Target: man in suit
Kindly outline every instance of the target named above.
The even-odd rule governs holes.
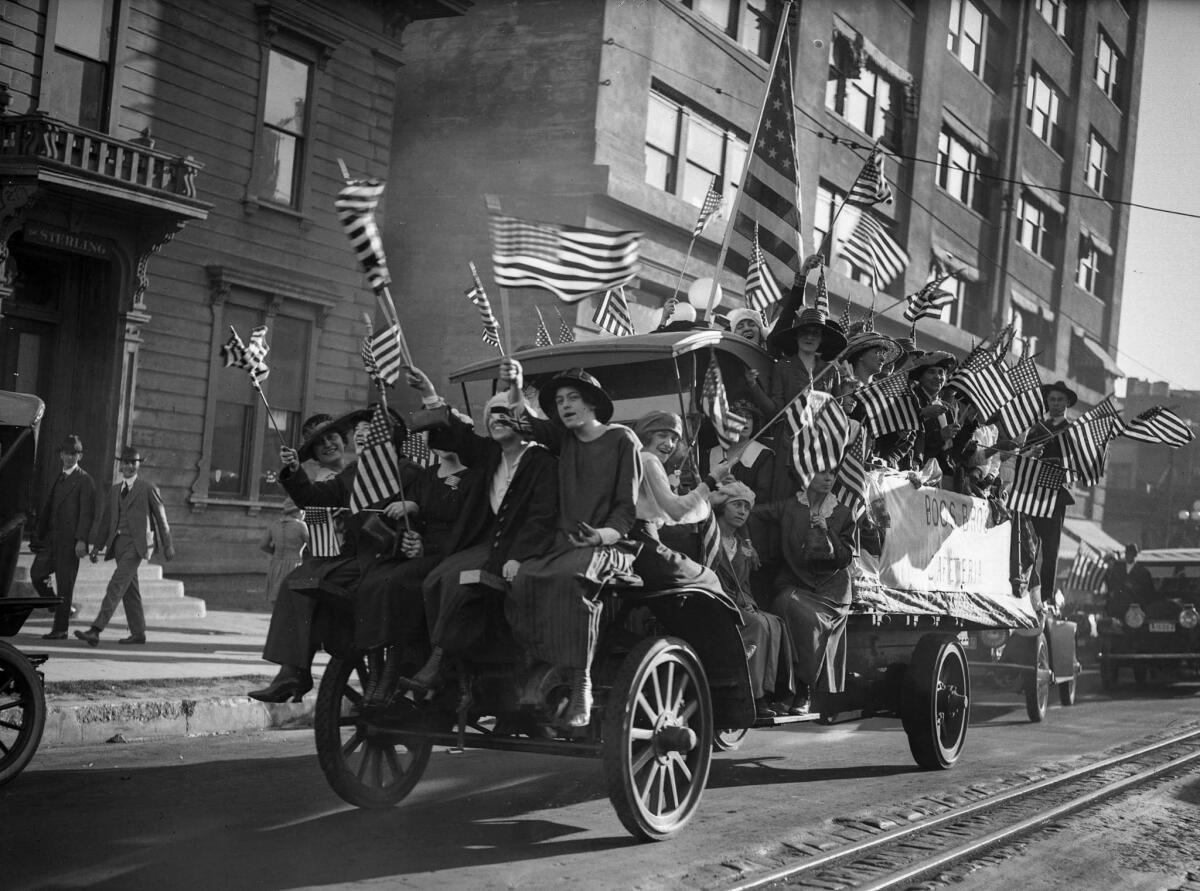
[[[154,484],[139,477],[139,467],[142,459],[137,449],[127,445],[122,451],[118,462],[122,479],[111,487],[101,521],[97,523],[92,538],[91,560],[95,563],[102,548],[106,559],[116,559],[116,567],[108,585],[98,616],[87,631],[75,631],[75,636],[94,647],[99,644],[100,634],[109,622],[119,601],[123,603],[130,632],[129,636],[119,640],[119,644],[146,644],[145,623],[137,574],[141,562],[149,557],[156,542],[161,546],[164,558],[169,561],[174,557],[175,552],[162,498]]]
[[[63,600],[56,609],[52,630],[43,639],[57,640],[66,639],[70,616],[74,613],[72,606],[73,590],[78,571],[79,560],[86,555],[89,537],[95,514],[95,485],[89,474],[80,467],[83,448],[79,436],[72,434],[66,437],[59,450],[62,472],[55,481],[45,504],[37,519],[34,547],[36,554],[30,569],[31,582],[39,595],[46,597],[58,596]],[[52,573],[55,578],[56,593],[47,581]]]
[[[1069,425],[1065,412],[1077,403],[1077,394],[1062,380],[1041,387],[1047,414],[1031,428],[1025,440],[1025,446],[1039,446],[1031,453],[1042,461],[1062,466],[1065,462],[1061,435]],[[1065,486],[1056,493],[1055,507],[1051,516],[1030,518],[1029,522],[1037,534],[1041,550],[1039,573],[1041,599],[1046,605],[1054,602],[1059,547],[1067,506],[1074,504],[1074,498]]]
[[[1139,548],[1137,544],[1132,542],[1125,545],[1125,561],[1115,560],[1105,573],[1106,597],[1106,611],[1110,616],[1122,617],[1130,604],[1137,603],[1143,606],[1157,597],[1153,581],[1148,570],[1144,565],[1137,563]]]

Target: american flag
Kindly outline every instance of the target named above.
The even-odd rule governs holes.
[[[844,243],[841,256],[868,271],[871,276],[871,285],[874,291],[884,290],[905,268],[909,262],[908,255],[883,226],[870,212],[864,210],[854,229]]]
[[[752,150],[748,160],[744,189],[739,197],[726,265],[737,274],[746,275],[749,268],[755,225],[761,225],[759,243],[776,267],[773,272],[777,281],[784,280],[783,271],[798,272],[802,250],[799,184],[796,161],[794,104],[789,30],[785,28],[778,55],[772,62],[760,124],[751,141]]]
[[[883,169],[883,155],[877,145],[871,152],[866,162],[852,185],[845,202],[853,206],[869,207],[881,203],[893,203],[893,194]]]
[[[603,330],[616,337],[633,335],[635,333],[629,308],[623,288],[616,288],[608,291],[595,312],[593,322]]]
[[[235,328],[230,325],[231,337],[221,348],[225,367],[237,367],[247,371],[251,379],[251,385],[257,389],[269,375],[269,368],[264,360],[270,349],[266,342],[267,326],[259,325],[252,329],[249,344],[244,344]]]
[[[857,522],[866,509],[866,485],[867,481],[866,460],[866,435],[860,430],[856,437],[846,448],[831,493],[838,501],[849,509]]]
[[[1034,359],[1030,356],[1023,356],[1015,365],[1005,369],[1008,383],[1014,395],[999,411],[999,420],[1001,425],[1010,435],[1015,435],[1033,426],[1044,413],[1044,403],[1041,388],[1041,382]]]
[[[874,436],[879,437],[889,433],[922,428],[919,410],[905,371],[901,371],[871,382],[853,394],[863,405],[866,423]]]
[[[814,390],[792,403],[786,414],[793,435],[792,450],[793,464],[801,481],[805,484],[818,472],[835,469],[842,459],[849,435],[849,421],[837,400],[829,394]]]
[[[715,190],[717,178],[714,176],[704,197],[700,210],[699,215],[692,234],[693,239],[698,238],[710,220],[720,208],[723,200],[721,194]]]
[[[560,323],[559,334],[559,343],[570,343],[575,342],[575,336],[573,328],[567,322],[556,306],[556,312],[558,315]]]
[[[496,283],[503,287],[534,287],[549,290],[566,302],[572,303],[592,294],[612,289],[631,282],[638,270],[640,232],[594,230],[555,224],[528,222],[514,217],[491,214],[492,256]]]
[[[749,267],[747,274],[745,290],[746,301],[750,308],[764,314],[769,307],[780,300],[783,295],[759,244],[759,225],[755,224]]]
[[[366,443],[357,460],[357,469],[350,500],[350,511],[354,513],[400,492],[400,482],[397,451],[393,441],[391,424],[384,408],[377,403],[371,416]]]
[[[1066,581],[1066,587],[1094,593],[1099,591],[1108,566],[1108,560],[1104,555],[1081,542],[1078,548]]]
[[[1172,448],[1177,448],[1194,440],[1194,434],[1189,424],[1174,412],[1162,406],[1155,406],[1138,415],[1131,421],[1123,423],[1118,432],[1133,439],[1149,443],[1164,444]]]
[[[745,429],[748,423],[746,419],[730,410],[727,393],[717,358],[715,354],[710,356],[701,391],[701,409],[708,417],[723,449],[727,451],[736,443],[739,436]]]
[[[500,349],[500,341],[499,324],[493,312],[488,296],[481,285],[475,284],[464,292],[467,298],[478,308],[483,326],[481,339],[485,342]]]
[[[701,543],[701,558],[704,565],[710,568],[714,568],[719,560],[722,546],[720,531],[714,513],[710,510],[699,524]]]
[[[535,347],[542,347],[551,346],[553,342],[543,319],[540,308],[535,307],[538,316],[538,320],[534,343]]]
[[[818,276],[817,289],[814,307],[828,316],[830,312],[830,303],[824,268],[821,268]]]
[[[392,385],[398,380],[402,364],[399,329],[395,324],[376,334],[369,334],[364,338],[361,351],[367,373],[373,377],[382,379],[385,384]],[[373,372],[368,360],[368,351],[375,369]]]
[[[986,422],[1014,397],[1004,363],[998,361],[992,351],[981,346],[972,351],[947,382],[947,387],[959,390],[975,405],[982,419]]]
[[[390,284],[390,277],[379,231],[374,213],[385,187],[383,182],[374,179],[350,181],[341,189],[334,203],[338,216],[372,288],[378,291]]]
[[[309,532],[308,555],[314,557],[331,557],[338,556],[340,552],[340,537],[334,519],[335,509],[324,507],[303,509],[303,520]]]
[[[1006,494],[1006,505],[1010,510],[1032,517],[1050,517],[1054,512],[1060,492],[1064,487],[1067,479],[1067,472],[1063,467],[1027,456],[1017,456],[1014,461],[1014,479]]]
[[[843,332],[848,331],[850,323],[851,305],[851,299],[848,294],[845,299],[845,303],[842,314],[839,321]]]
[[[940,285],[949,277],[943,276],[929,281],[918,291],[908,297],[904,317],[908,322],[915,324],[920,318],[928,318],[939,317],[942,309],[953,304],[955,297],[953,293],[940,289]]]
[[[1095,485],[1104,474],[1107,445],[1117,434],[1119,416],[1109,397],[1069,425],[1061,436],[1066,466],[1086,485]]]
[[[406,437],[403,448],[403,454],[412,461],[422,467],[428,467],[432,462],[432,454],[427,443],[427,434],[423,432],[409,432]]]

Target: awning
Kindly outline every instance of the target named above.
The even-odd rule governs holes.
[[[943,108],[945,123],[953,131],[956,136],[975,152],[987,158],[995,158],[995,153],[985,139],[979,135],[967,120],[966,116],[959,113],[948,105],[944,104]]]
[[[1126,376],[1122,369],[1118,366],[1115,360],[1106,352],[1102,346],[1088,335],[1079,327],[1074,327],[1073,332],[1083,344],[1086,349],[1093,354],[1103,367],[1106,373],[1115,377],[1122,378]]]
[[[1060,216],[1065,216],[1066,211],[1065,207],[1054,193],[1037,183],[1026,171],[1022,171],[1021,179],[1024,186],[1029,191],[1040,201]]]
[[[1092,550],[1104,555],[1108,555],[1114,552],[1123,552],[1124,545],[1105,532],[1097,521],[1080,518],[1065,517],[1063,527],[1063,536],[1060,543],[1059,560],[1074,560],[1080,541],[1089,546]]]
[[[1083,233],[1085,236],[1097,250],[1110,256],[1114,254],[1112,246],[1103,238],[1088,228],[1084,228]]]
[[[1012,288],[1011,293],[1012,303],[1023,311],[1039,315],[1048,320],[1052,320],[1054,316],[1053,310],[1049,306],[1026,295],[1016,288]]]

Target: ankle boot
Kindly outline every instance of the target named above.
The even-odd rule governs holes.
[[[305,693],[312,689],[313,683],[310,671],[300,666],[283,665],[275,678],[266,688],[249,692],[248,696],[259,701],[273,703],[280,703],[290,701],[297,702],[301,701]]]
[[[441,647],[435,646],[429,658],[426,662],[412,678],[400,678],[400,684],[417,692],[427,692],[441,686],[443,681],[441,674],[444,652]]]
[[[590,674],[590,669],[577,669],[573,671],[570,701],[562,719],[563,723],[568,727],[579,728],[589,726],[593,701]]]
[[[377,708],[387,702],[390,695],[395,688],[399,677],[400,663],[398,648],[389,647],[380,673],[369,681],[363,695],[363,709],[370,709]]]

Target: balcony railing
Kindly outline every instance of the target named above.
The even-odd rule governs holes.
[[[202,165],[190,158],[169,155],[137,142],[125,141],[58,121],[39,111],[25,115],[0,117],[0,159],[35,158],[39,164],[48,164],[125,185],[191,199],[196,199],[195,177]]]

